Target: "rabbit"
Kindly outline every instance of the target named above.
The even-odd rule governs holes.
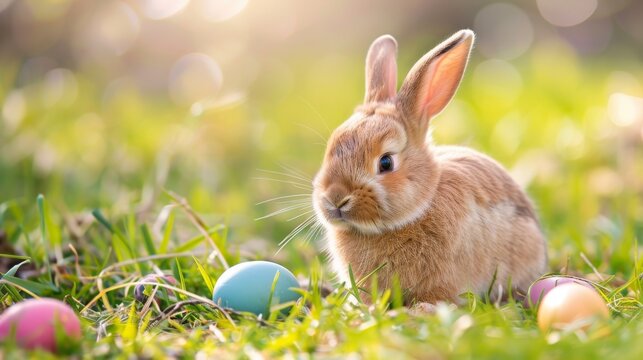
[[[357,107],[353,115],[334,131],[328,141],[321,167],[313,179],[313,206],[316,216],[326,229],[326,243],[332,265],[340,280],[349,283],[349,267],[357,280],[377,270],[378,289],[391,288],[396,276],[402,290],[405,304],[435,304],[440,301],[463,304],[463,293],[485,294],[493,285],[493,299],[502,298],[503,290],[524,291],[545,272],[547,260],[546,241],[533,206],[527,196],[499,163],[485,155],[465,147],[434,145],[429,135],[429,122],[442,111],[454,95],[463,75],[475,37],[473,31],[464,29],[456,33],[422,57],[412,68],[397,93],[396,39],[389,35],[380,36],[371,45],[366,57],[366,92],[363,104]]]

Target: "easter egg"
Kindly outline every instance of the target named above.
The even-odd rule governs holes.
[[[134,292],[135,297],[137,301],[142,302],[146,302],[148,297],[145,293],[146,287],[150,288],[154,286],[150,285],[146,285],[143,283],[164,283],[175,286],[177,283],[176,279],[173,276],[169,275],[149,274],[144,277],[136,284]],[[174,291],[170,290],[166,290],[168,295],[174,295]],[[157,294],[165,289],[159,287]],[[158,301],[158,299],[155,295],[155,301]]]
[[[544,331],[551,329],[561,329],[576,323],[581,329],[587,329],[591,324],[592,318],[607,319],[609,316],[609,312],[606,304],[599,294],[594,290],[582,285],[575,283],[568,283],[556,287],[550,291],[542,300],[538,310],[537,321],[540,328]]]
[[[560,276],[552,276],[550,277],[542,278],[538,280],[531,285],[525,298],[523,304],[526,307],[537,306],[540,300],[550,291],[556,287],[563,284],[574,283],[587,287],[590,289],[594,290],[593,286],[588,282],[580,278]]]
[[[55,353],[63,347],[68,348],[81,339],[81,324],[76,314],[67,304],[55,299],[41,298],[43,299],[28,299],[13,305],[0,316],[0,341],[7,338],[14,339],[20,347],[29,350],[39,348]]]
[[[292,289],[299,288],[299,283],[293,274],[286,268],[278,264],[265,261],[251,261],[238,264],[225,271],[216,282],[213,292],[213,301],[223,307],[244,312],[250,312],[267,318],[271,306],[298,300],[301,295]],[[279,273],[278,279],[271,296],[271,291],[275,277]]]

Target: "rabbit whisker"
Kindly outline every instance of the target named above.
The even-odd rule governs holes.
[[[277,197],[265,200],[262,201],[255,204],[256,205],[260,205],[274,201],[283,199],[294,198],[307,197],[311,197],[311,194],[296,194],[292,195],[289,195]]]
[[[290,166],[280,163],[279,166],[284,170],[290,173],[291,174],[296,175],[310,182],[312,179],[312,177]]]
[[[303,190],[309,191],[313,190],[311,185],[305,185],[301,183],[292,181],[286,181],[288,180],[270,178],[262,177],[256,177],[252,179],[259,180],[264,180],[278,182],[292,185],[296,188]]]
[[[284,176],[294,179],[299,180],[304,184],[310,185],[311,180],[302,176],[295,174],[281,172],[270,170],[261,169],[257,169],[257,171],[270,174]]]
[[[315,210],[313,209],[309,209],[311,210],[306,211],[291,218],[286,221],[291,221],[305,215],[309,214]]]
[[[325,146],[328,141],[329,140],[322,135],[318,131],[311,127],[301,123],[297,123],[296,125],[297,125],[308,130],[309,130],[319,137],[323,142],[322,145]]]
[[[312,111],[313,111],[318,118],[325,127],[327,131],[328,135],[332,133],[331,129],[330,129],[326,120],[316,108],[308,101],[304,98],[302,97],[299,99]]]
[[[309,205],[307,204],[295,204],[279,210],[273,212],[255,219],[256,221],[264,219],[284,213],[292,210],[305,208]]]
[[[310,237],[306,236],[305,243],[307,243],[310,241],[316,241],[321,234],[323,230],[323,226],[321,223],[317,222],[310,227],[312,230],[311,232],[309,229]]]
[[[276,254],[280,252],[286,245],[300,233],[309,226],[315,221],[314,217],[316,217],[313,215],[310,217],[298,226],[278,244],[279,246],[278,251],[277,249]]]
[[[306,219],[291,231],[279,244],[282,247],[286,244],[296,236],[314,221],[315,215],[313,214]]]

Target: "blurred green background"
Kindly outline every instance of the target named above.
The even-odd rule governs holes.
[[[261,221],[253,220],[279,208],[278,204],[254,204],[270,198],[303,192],[290,184],[259,179],[267,176],[258,169],[282,172],[286,166],[312,177],[320,164],[324,148],[323,140],[363,99],[363,61],[368,46],[375,37],[388,32],[398,39],[400,80],[420,56],[458,29],[473,28],[478,39],[461,88],[447,110],[434,120],[434,137],[439,144],[464,144],[490,154],[504,164],[533,197],[550,240],[551,265],[558,270],[570,260],[580,263],[580,251],[593,259],[610,258],[599,271],[630,272],[635,239],[643,238],[643,2],[634,0],[440,1],[382,1],[134,0],[124,1],[50,0],[0,0],[0,203],[16,203],[30,210],[35,222],[35,196],[42,192],[59,213],[86,214],[95,207],[116,215],[152,207],[155,213],[168,201],[158,189],[164,187],[185,197],[209,222],[224,221],[232,226],[231,241],[272,255],[278,241],[297,225],[292,213]],[[291,249],[315,251],[300,240]]]

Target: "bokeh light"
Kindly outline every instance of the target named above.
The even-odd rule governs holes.
[[[563,38],[570,42],[577,50],[580,54],[593,54],[605,51],[610,44],[613,33],[613,27],[611,21],[608,19],[598,19],[596,20],[590,20],[576,26],[564,28],[561,28],[560,32]]]
[[[574,121],[570,118],[560,119],[560,131],[558,132],[555,144],[560,157],[570,160],[574,160],[579,158],[584,155],[586,141],[584,133]]]
[[[528,15],[516,5],[504,3],[493,3],[482,8],[477,14],[474,21],[474,29],[477,33],[477,46],[480,52],[488,57],[495,57],[505,59],[512,59],[521,55],[527,51],[532,43],[534,35],[533,27]]]
[[[608,104],[608,108],[611,120],[616,125],[622,127],[627,127],[636,124],[643,124],[643,98],[636,97],[621,93],[615,93],[610,96]]]
[[[79,27],[78,36],[80,37],[78,53],[78,57],[85,58],[89,55],[95,59],[105,60],[105,57],[109,58],[122,55],[134,44],[140,31],[140,21],[137,14],[128,4],[118,1],[107,1],[101,3],[101,6],[92,13],[90,17],[80,22]]]
[[[566,27],[577,25],[588,19],[596,10],[598,5],[598,0],[537,0],[537,6],[543,18],[552,24],[557,26]]]
[[[172,16],[180,12],[189,4],[190,0],[138,0],[139,5],[141,8],[145,16],[151,19],[158,20],[167,18]]]
[[[616,93],[620,92],[628,94],[643,94],[643,88],[642,79],[638,78],[630,72],[620,70],[610,72],[606,80],[606,90],[608,94]]]
[[[248,5],[248,0],[199,0],[203,16],[208,20],[214,22],[221,22],[229,19],[240,13]]]
[[[17,129],[26,113],[26,100],[21,90],[14,90],[8,94],[4,100],[4,103],[2,107],[2,114],[5,124],[5,128],[8,133],[11,133]]]
[[[0,0],[0,12],[1,12],[7,8],[13,1],[14,0]]]
[[[593,170],[588,174],[588,183],[590,188],[596,193],[603,196],[614,196],[623,190],[623,182],[621,177],[615,170],[608,167],[601,167]]]
[[[50,71],[45,75],[43,83],[44,91],[44,101],[46,106],[51,107],[59,104],[65,106],[72,104],[76,99],[78,91],[78,84],[74,73],[68,69],[58,68]]]
[[[191,105],[195,103],[213,101],[222,86],[223,79],[223,75],[220,67],[212,58],[204,54],[194,53],[184,56],[175,63],[171,70],[169,80],[169,90],[171,98],[178,104]]]

